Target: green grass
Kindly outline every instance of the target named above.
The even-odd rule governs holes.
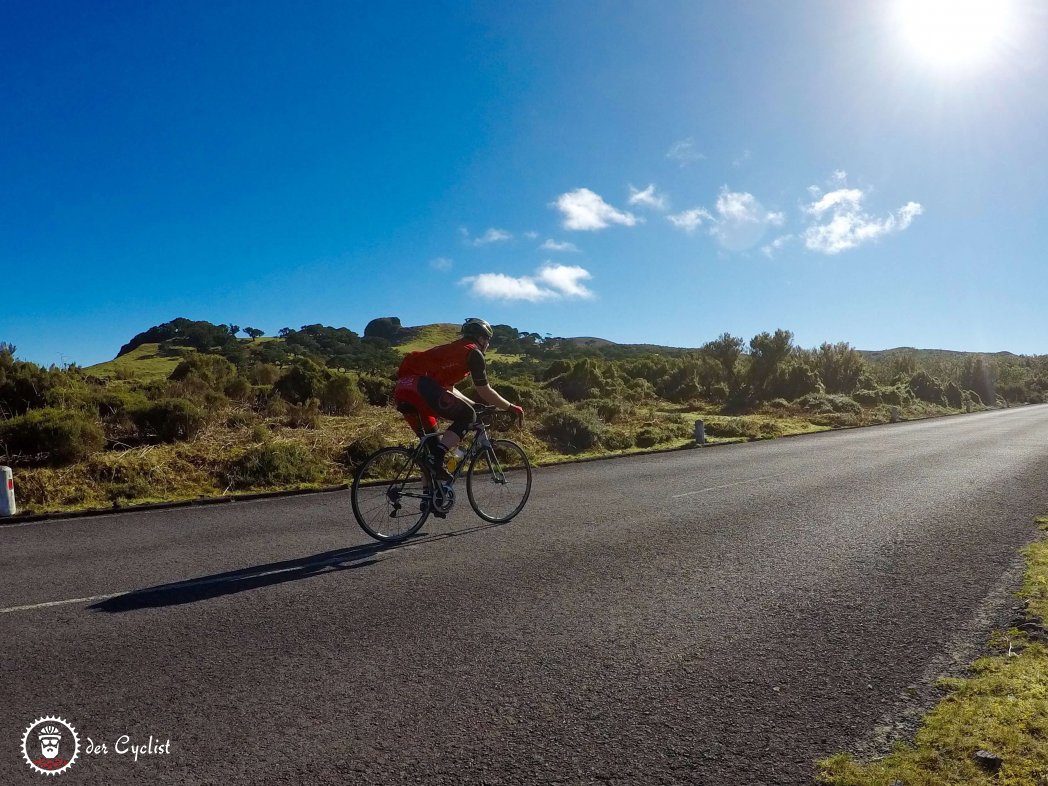
[[[942,686],[952,691],[925,718],[912,745],[900,745],[883,759],[860,764],[847,754],[838,754],[820,763],[820,782],[834,786],[1030,786],[1048,784],[1048,651],[1043,642],[1043,629],[1037,639],[1015,629],[994,636],[991,644],[994,654],[971,663],[969,678],[941,680]],[[1043,537],[1026,549],[1027,570],[1020,596],[1026,600],[1028,620],[1039,625],[1048,613],[1048,540]],[[1002,760],[998,773],[990,773],[975,760],[977,751],[989,751]],[[1043,531],[1048,529],[1048,517],[1037,520]]]
[[[159,379],[167,379],[182,360],[179,355],[160,355],[158,343],[142,345],[128,353],[113,360],[88,367],[83,371],[105,380],[117,379],[132,379],[142,382],[147,382]],[[182,352],[195,352],[191,349],[183,349]]]
[[[447,323],[437,323],[423,326],[419,334],[409,342],[393,347],[398,351],[404,354],[414,351],[421,351],[437,345],[454,341],[459,337],[459,325]]]

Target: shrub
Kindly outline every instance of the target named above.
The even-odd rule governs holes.
[[[252,427],[258,424],[258,416],[253,412],[249,410],[237,410],[230,415],[226,422],[226,426],[231,429],[243,428],[248,427]]]
[[[358,377],[357,384],[369,405],[376,406],[386,406],[391,402],[394,385],[392,381],[384,377],[364,374]]]
[[[609,399],[599,399],[589,403],[594,407],[597,416],[606,423],[613,423],[621,420],[631,411],[631,407],[620,401]]]
[[[370,434],[356,440],[345,447],[337,460],[341,465],[354,472],[372,454],[382,448],[392,444],[378,434]]]
[[[253,390],[251,382],[243,376],[237,376],[227,382],[224,388],[225,395],[231,399],[238,401],[246,401],[250,399]]]
[[[104,436],[101,428],[95,418],[80,411],[51,408],[33,409],[25,414],[0,423],[0,445],[5,445],[8,456],[19,454],[43,460],[55,466],[70,464],[84,459],[104,446]]]
[[[639,431],[636,437],[636,446],[643,448],[647,448],[652,447],[659,443],[668,441],[671,438],[664,432],[653,427],[645,427]]]
[[[544,415],[538,430],[539,436],[560,452],[572,454],[591,449],[596,446],[601,436],[601,427],[592,412],[583,411],[561,410]]]
[[[945,386],[944,395],[948,406],[955,409],[959,409],[963,407],[964,396],[963,392],[955,382],[951,381]]]
[[[308,448],[295,442],[269,442],[250,448],[240,457],[229,465],[230,486],[242,489],[256,486],[266,487],[319,482],[324,476],[324,467]]]
[[[909,379],[909,388],[917,399],[930,403],[941,405],[945,404],[945,393],[942,385],[924,370],[919,370]]]
[[[704,423],[706,436],[726,438],[735,438],[758,439],[761,435],[760,427],[756,422],[737,417],[726,418],[708,421]]]
[[[311,398],[319,398],[327,381],[330,377],[330,372],[313,362],[308,360],[299,359],[274,385],[274,389],[286,400],[293,404],[302,404]]]
[[[181,398],[167,398],[138,407],[130,414],[143,439],[156,439],[162,442],[170,443],[192,439],[204,425],[205,420],[203,410],[192,402]]]
[[[876,389],[872,390],[858,390],[853,393],[852,397],[856,402],[865,407],[874,407],[882,403],[882,395],[880,390]]]
[[[313,398],[300,405],[296,404],[287,404],[287,417],[284,423],[291,428],[300,428],[315,429],[319,426],[320,420],[320,403],[317,399]]]
[[[633,438],[629,433],[622,429],[616,428],[608,428],[601,435],[600,442],[605,449],[614,451],[621,450],[626,450],[633,447],[635,443]]]
[[[884,404],[896,406],[901,406],[911,402],[913,399],[912,394],[908,388],[897,385],[890,387],[880,388],[881,400]]]
[[[320,405],[326,413],[336,415],[347,415],[358,411],[364,406],[365,398],[355,380],[348,376],[342,375],[335,375],[324,384],[320,397]]]
[[[254,385],[272,386],[281,376],[281,370],[277,365],[266,363],[258,363],[249,367],[247,372],[250,382]]]
[[[847,396],[840,394],[834,394],[812,393],[797,399],[794,404],[808,412],[815,414],[845,413],[854,414],[861,414],[862,408],[859,403]]]
[[[198,353],[188,356],[176,367],[169,377],[171,381],[189,382],[195,379],[212,390],[222,390],[228,382],[236,376],[236,368],[226,359],[218,355]]]

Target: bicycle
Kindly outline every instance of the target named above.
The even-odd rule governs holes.
[[[477,403],[474,408],[478,415],[461,444],[466,454],[451,470],[451,480],[443,483],[435,482],[425,459],[431,440],[439,440],[443,431],[425,433],[413,449],[401,446],[383,448],[370,455],[355,474],[351,494],[353,511],[358,523],[367,534],[381,542],[394,543],[407,539],[418,531],[431,513],[444,518],[455,504],[455,481],[465,472],[467,497],[472,508],[481,519],[491,523],[507,523],[522,511],[529,497],[532,483],[532,466],[522,447],[509,439],[489,439],[487,429],[496,407]]]

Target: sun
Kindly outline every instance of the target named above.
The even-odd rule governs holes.
[[[979,65],[1001,53],[1011,31],[1013,20],[1012,4],[1006,0],[899,0],[897,7],[898,22],[906,39],[918,55],[933,66],[953,70]]]

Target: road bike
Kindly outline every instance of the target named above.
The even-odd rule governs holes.
[[[398,446],[383,448],[370,455],[356,472],[351,489],[352,508],[358,523],[367,534],[381,542],[396,543],[412,536],[420,529],[430,514],[444,518],[456,503],[455,483],[464,472],[468,502],[479,517],[490,523],[507,523],[522,511],[529,497],[532,483],[532,466],[523,448],[511,440],[490,438],[487,431],[497,407],[477,403],[474,407],[477,415],[461,444],[465,454],[453,468],[449,466],[450,480],[441,483],[435,479],[427,461],[433,440],[439,440],[444,432],[438,431],[424,434],[413,448]]]

